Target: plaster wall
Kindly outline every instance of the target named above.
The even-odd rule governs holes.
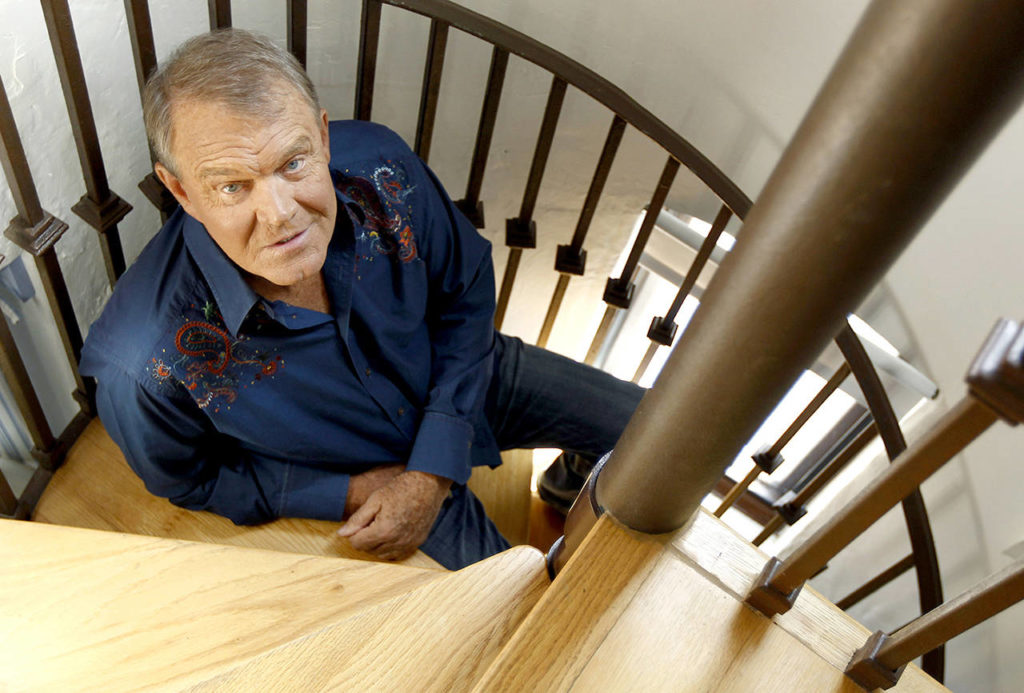
[[[559,49],[611,80],[692,142],[755,198],[866,4],[865,0],[753,3],[743,0],[634,0],[630,3],[524,0],[464,0],[464,4]],[[997,315],[1014,316],[1023,281],[1013,263],[1024,254],[1014,203],[1024,175],[1015,164],[1024,145],[1024,117],[1018,114],[907,252],[887,279],[919,343],[930,374],[946,392],[943,407],[960,396],[965,368]],[[108,294],[96,233],[69,210],[85,190],[38,3],[0,0],[0,68],[45,208],[71,225],[57,248],[83,329],[97,316]],[[1024,511],[1013,497],[1020,433],[1001,424],[924,488],[935,522],[947,592],[952,595],[1009,561],[1004,551],[1024,538]],[[159,217],[135,186],[150,169],[123,6],[118,0],[75,0],[72,11],[112,188],[136,208],[119,226],[129,263],[157,230]],[[538,248],[525,254],[505,331],[534,339],[556,278],[551,270],[555,246],[571,237],[611,116],[570,88],[538,205]],[[630,130],[626,134],[588,239],[588,276],[573,279],[550,346],[581,358],[603,309],[599,294],[637,214],[650,197],[665,156],[642,135]],[[516,57],[512,57],[483,193],[499,278],[505,262],[503,220],[516,215],[551,78]],[[431,163],[456,199],[464,190],[490,53],[482,43],[453,31],[450,37]],[[428,21],[385,7],[373,117],[413,140]],[[1019,651],[1024,638],[1024,607],[1019,606],[951,644],[948,682],[957,691],[1016,691],[1024,680]],[[351,117],[359,6],[357,0],[310,3],[309,71],[332,118]],[[72,381],[40,291],[14,331],[24,351],[38,355],[29,364],[52,426],[58,430],[73,416]],[[905,552],[905,536],[898,524],[881,528],[834,561],[823,585],[834,598],[844,593]],[[158,59],[180,41],[207,28],[206,3],[201,0],[152,0]],[[284,45],[285,4],[268,0],[234,2],[234,24],[266,32]],[[914,586],[898,582],[886,590],[862,618],[874,627],[891,627],[913,614]],[[692,176],[679,174],[668,206],[707,219],[714,216],[718,203]],[[0,220],[15,215],[10,193],[0,186]],[[0,250],[10,261],[19,250],[0,239]]]

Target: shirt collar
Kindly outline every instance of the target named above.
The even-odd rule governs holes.
[[[245,281],[238,267],[230,260],[213,240],[203,225],[191,216],[185,215],[183,230],[185,242],[212,293],[227,329],[233,336],[237,336],[240,327],[252,308],[260,299],[256,293]]]

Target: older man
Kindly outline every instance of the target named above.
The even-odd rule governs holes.
[[[236,29],[196,37],[182,45],[151,79],[144,95],[145,124],[157,159],[156,173],[181,205],[122,278],[101,318],[92,326],[83,355],[82,372],[97,378],[100,417],[150,491],[186,508],[211,510],[244,525],[290,516],[348,521],[338,531],[356,546],[385,558],[402,558],[418,548],[453,569],[508,547],[465,485],[473,465],[500,465],[499,448],[552,446],[594,455],[611,448],[640,397],[639,388],[496,333],[492,327],[494,287],[489,245],[457,211],[435,177],[395,134],[380,126],[358,121],[329,123],[309,80],[293,57],[264,38]]]

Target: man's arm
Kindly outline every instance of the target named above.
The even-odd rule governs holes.
[[[151,390],[115,367],[106,367],[98,378],[97,407],[105,428],[124,453],[129,464],[151,492],[187,509],[212,511],[242,525],[263,523],[285,516],[340,521],[345,513],[349,491],[349,476],[336,470],[295,464],[261,464],[251,459],[225,436],[219,435],[192,399],[184,394],[177,396]],[[362,494],[361,502],[386,481],[381,477],[371,490],[362,479],[353,486],[354,495]]]
[[[407,465],[407,472],[368,498],[362,509],[352,516],[338,534],[349,537],[354,547],[388,558],[401,558],[413,552],[426,538],[451,484],[467,482],[471,473],[470,450],[474,435],[472,420],[482,408],[490,381],[493,346],[494,280],[490,246],[455,207],[436,177],[416,158],[411,172],[416,192],[409,205],[416,210],[413,230],[419,256],[426,265],[430,285],[426,320],[431,342],[431,379],[421,421]]]

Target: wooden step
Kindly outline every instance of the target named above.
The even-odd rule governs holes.
[[[301,555],[13,521],[0,521],[0,680],[11,690],[179,690],[198,687],[208,690],[317,690],[326,689],[456,690],[468,688],[485,669],[548,584],[541,553],[521,547],[455,573],[368,562]]]
[[[335,535],[339,523],[305,519],[287,518],[256,526],[238,526],[227,519],[212,513],[185,510],[149,493],[140,479],[132,472],[120,450],[107,433],[98,419],[94,419],[72,447],[63,466],[55,474],[35,509],[33,520],[52,524],[306,554],[378,561],[374,556],[355,550],[348,541]],[[441,569],[440,565],[420,551],[401,563],[405,565]]]
[[[842,674],[851,656],[871,633],[810,588],[805,586],[791,612],[769,620],[746,606],[741,600],[768,558],[709,513],[701,511],[690,526],[674,534],[654,537],[630,531],[607,516],[602,518],[474,690],[479,691],[705,691],[807,693],[863,693],[861,688]],[[894,692],[927,693],[947,690],[914,666],[908,666]]]

